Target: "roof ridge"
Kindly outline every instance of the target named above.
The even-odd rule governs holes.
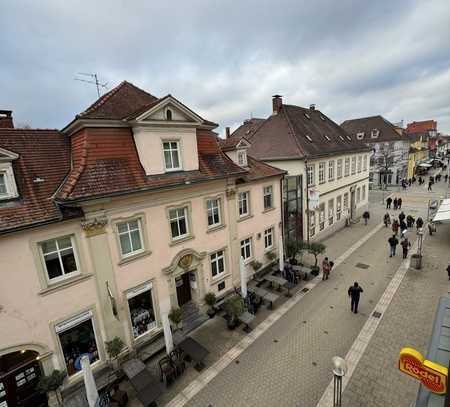
[[[77,115],[77,117],[80,117],[92,112],[96,110],[101,106],[114,95],[124,86],[128,83],[128,82],[124,80],[118,85],[105,94],[101,96],[92,104],[85,110]]]

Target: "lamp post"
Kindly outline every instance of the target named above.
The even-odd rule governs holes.
[[[418,228],[417,232],[418,240],[418,245],[417,252],[418,258],[417,269],[421,269],[422,263],[422,253],[423,235],[423,228]]]
[[[341,407],[342,399],[342,378],[344,377],[347,370],[347,365],[345,360],[340,357],[336,356],[332,358],[333,367],[334,381],[334,388],[333,407]]]

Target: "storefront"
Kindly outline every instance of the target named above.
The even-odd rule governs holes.
[[[87,355],[92,364],[99,360],[99,355],[97,341],[96,337],[92,311],[88,311],[82,314],[56,325],[55,330],[58,337],[66,366],[68,375],[71,376],[81,371],[81,357]]]
[[[298,247],[303,239],[303,220],[302,213],[303,215],[302,204],[302,176],[289,176],[285,178],[283,185],[284,220],[284,225],[285,241],[294,243]]]
[[[126,297],[128,305],[133,338],[136,339],[157,328],[157,323],[155,315],[154,299],[152,293],[152,283],[150,282],[145,284],[127,292]]]

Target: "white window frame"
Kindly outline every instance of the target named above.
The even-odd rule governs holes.
[[[345,210],[349,210],[349,194],[347,191],[345,194],[344,192],[343,199],[343,209]]]
[[[362,201],[365,201],[366,197],[366,187],[364,184],[362,187]]]
[[[207,224],[208,228],[214,228],[219,226],[222,224],[221,207],[221,202],[220,198],[210,198],[206,200],[207,216]],[[214,212],[217,208],[218,222],[211,224],[209,224],[210,212],[213,219],[214,221]],[[214,203],[212,202],[216,202],[216,206],[212,207],[210,207],[210,203]]]
[[[342,178],[343,172],[343,162],[342,158],[341,158],[337,160],[337,179],[338,179]]]
[[[3,181],[0,185],[3,185],[5,191],[2,193],[1,189],[0,191],[0,198],[4,198],[9,196],[8,186],[7,177],[6,171],[0,171],[0,179],[3,179]]]
[[[162,140],[162,147],[163,153],[164,167],[166,172],[169,172],[182,170],[181,148],[181,144],[179,140]],[[167,165],[166,156],[165,154],[167,150],[170,154],[172,163],[173,165],[173,152],[176,152],[178,160],[179,166],[177,167],[170,167],[170,169]],[[166,149],[163,145],[167,143],[169,143],[169,149]],[[172,143],[176,143],[176,149],[172,149]]]
[[[362,169],[362,157],[360,154],[358,157],[357,172],[360,173],[361,173]]]
[[[273,249],[274,245],[274,228],[272,227],[269,228],[264,230],[264,246],[265,250],[269,250]],[[269,246],[268,243],[269,238],[271,240],[271,244]]]
[[[341,218],[342,204],[342,196],[340,195],[336,197],[336,219],[338,222]]]
[[[210,254],[210,259],[211,275],[213,279],[215,279],[225,274],[226,274],[225,250],[222,249]],[[223,269],[224,270],[220,271],[219,263],[220,265],[220,260],[222,260],[223,268]],[[216,271],[217,271],[215,275],[213,274],[214,270],[214,266],[213,265],[217,266],[216,267]]]
[[[363,170],[364,172],[367,171],[367,161],[368,157],[369,156],[365,155],[363,157]]]
[[[344,176],[347,177],[350,175],[350,157],[346,157],[345,159],[345,163]]]
[[[359,186],[356,191],[356,204],[359,204],[361,199],[361,190]]]
[[[0,200],[14,198],[18,197],[18,193],[13,170],[11,162],[0,162],[0,174],[2,174],[4,178],[4,183],[6,191],[5,193],[0,193]]]
[[[307,180],[308,186],[313,186],[315,183],[315,166],[313,163],[312,165],[308,165],[306,168],[307,176]]]
[[[253,258],[252,238],[253,237],[248,237],[240,241],[240,255],[244,258],[244,262],[246,262]],[[247,256],[243,256],[242,252],[244,248],[244,253],[248,252],[247,251],[246,248],[248,248],[249,255]]]
[[[353,156],[351,160],[351,175],[355,175],[356,173],[356,156]]]
[[[325,205],[323,202],[319,207],[319,230],[322,231],[325,227]]]
[[[248,164],[247,158],[247,154],[245,150],[239,150],[237,151],[237,155],[238,165],[241,166],[246,167]]]
[[[324,162],[320,162],[319,165],[319,184],[321,184],[325,183],[325,167],[326,163]]]
[[[122,258],[127,258],[143,252],[145,251],[145,242],[143,236],[142,227],[142,223],[140,217],[135,219],[131,219],[117,222],[116,225],[119,243],[120,250],[120,254]],[[127,234],[130,241],[130,245],[132,249],[133,247],[131,237],[131,232],[137,230],[138,230],[141,245],[141,249],[133,250],[130,253],[124,254],[122,248],[120,237],[123,235]],[[130,230],[129,223],[137,221],[138,229]],[[119,226],[124,224],[128,225],[127,226],[127,232],[119,232]]]
[[[250,192],[248,191],[242,191],[238,193],[238,212],[239,218],[243,218],[249,216],[250,214]],[[243,203],[245,200],[246,206],[246,212],[241,212],[241,206],[243,210],[243,206],[244,207]]]
[[[335,160],[330,160],[328,163],[328,181],[333,181],[335,177]]]
[[[58,283],[58,282],[78,276],[81,274],[80,267],[80,262],[78,256],[74,236],[70,235],[68,236],[61,236],[39,242],[39,249],[41,257],[46,279],[47,283],[50,284]],[[73,251],[74,256],[77,270],[69,273],[65,273],[60,253],[60,251],[66,250],[69,248],[59,249],[57,241],[67,238],[70,238],[71,243],[71,247]],[[50,254],[52,253],[57,253],[61,269],[63,274],[59,277],[51,278],[49,276],[45,259],[45,254]],[[48,253],[44,253],[43,248],[43,244],[51,241],[55,241],[56,246],[58,250]]]
[[[359,140],[362,140],[364,137],[365,133],[363,132],[359,132],[356,134],[356,138]]]
[[[273,185],[263,186],[263,202],[264,210],[269,210],[274,208],[273,195],[274,197],[273,190]],[[266,197],[269,196],[270,196],[270,206],[267,206],[266,208]],[[270,192],[267,191],[271,190],[270,191]]]
[[[314,236],[315,232],[315,224],[316,216],[315,211],[311,210],[310,209],[308,219],[309,217],[309,233],[310,237]]]
[[[155,331],[158,327],[158,322],[156,309],[155,304],[155,291],[151,281],[144,284],[134,288],[128,290],[125,294],[126,301],[128,310],[128,316],[130,325],[131,333],[131,337],[133,341],[139,341],[139,339]],[[150,293],[152,302],[152,309],[154,313],[155,320],[154,321],[154,326],[145,332],[135,337],[133,330],[133,324],[129,302],[129,300],[141,294],[146,292]]]
[[[182,206],[180,207],[168,208],[169,225],[171,240],[176,241],[184,238],[188,236],[189,236],[190,232],[189,217],[189,211],[187,206]],[[182,235],[175,237],[172,236],[172,226],[171,228],[172,221],[176,221],[178,226],[178,230],[180,229],[179,224],[179,220],[184,218],[185,219],[186,229],[186,233]],[[177,211],[177,215],[173,219],[171,216],[171,212],[173,211]],[[183,215],[185,216],[179,216],[178,213],[179,210],[183,210]]]
[[[371,132],[371,138],[378,138],[380,131],[377,129],[372,129]]]
[[[331,225],[334,223],[334,198],[328,201],[328,224]]]

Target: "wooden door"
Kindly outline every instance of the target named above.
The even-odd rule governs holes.
[[[178,304],[180,307],[185,304],[191,300],[191,291],[189,273],[185,273],[175,279],[177,294]]]

